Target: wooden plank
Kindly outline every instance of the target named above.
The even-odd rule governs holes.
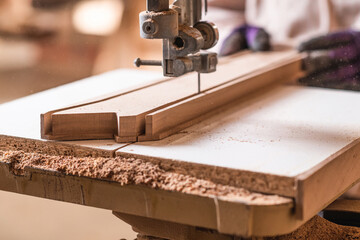
[[[170,137],[156,142],[148,142],[132,144],[117,151],[118,156],[129,156],[146,158],[150,161],[157,162],[170,168],[191,169],[192,175],[220,183],[226,182],[235,186],[241,186],[251,190],[294,197],[299,205],[297,209],[298,217],[304,219],[314,215],[334,200],[360,178],[359,169],[359,159],[360,149],[358,145],[360,134],[360,113],[354,110],[360,108],[360,94],[354,92],[301,87],[297,86],[282,86],[242,102],[204,121]]]
[[[183,83],[179,78],[174,81],[168,81],[134,92],[104,101],[80,107],[57,112],[52,115],[52,135],[59,139],[71,140],[84,139],[80,136],[88,136],[87,138],[94,139],[93,135],[102,131],[107,121],[108,113],[120,117],[124,117],[128,119],[131,115],[135,121],[120,126],[119,131],[112,132],[112,135],[119,134],[126,134],[122,137],[136,136],[143,131],[142,124],[138,124],[138,119],[141,121],[145,118],[138,118],[136,115],[143,115],[150,111],[159,109],[159,107],[191,95],[195,94],[195,84],[191,85],[192,79]],[[168,93],[171,87],[184,90],[177,91],[172,94]],[[183,88],[182,84],[193,86],[193,89],[189,88]],[[79,128],[79,124],[84,127]],[[85,121],[88,117],[89,121]],[[97,119],[94,123],[93,119]],[[163,94],[156,94],[158,93],[165,93]],[[123,120],[118,121],[123,122]]]
[[[136,140],[139,135],[143,135],[145,131],[145,119],[148,114],[167,107],[189,98],[194,97],[197,93],[197,74],[192,74],[162,82],[137,91],[96,102],[77,107],[52,111],[48,117],[49,121],[43,128],[47,128],[48,135],[45,138],[57,140],[71,140],[101,138],[108,138],[115,134],[118,141]],[[203,91],[210,90],[226,83],[259,71],[261,69],[293,61],[299,61],[298,53],[292,51],[278,51],[280,52],[248,54],[236,58],[226,59],[217,72],[202,76]],[[248,80],[244,78],[243,81]]]
[[[80,108],[90,104],[95,104],[112,99],[146,88],[156,85],[169,80],[168,78],[164,78],[157,74],[148,72],[149,76],[146,81],[142,83],[144,75],[138,79],[133,75],[127,75],[130,73],[134,73],[134,71],[130,71],[126,74],[119,75],[120,71],[115,71],[93,77],[93,79],[98,79],[98,82],[102,80],[106,87],[108,93],[100,95],[96,93],[97,97],[82,98],[82,101],[76,104],[72,103],[71,106],[67,106],[59,109],[50,111],[44,114],[41,114],[41,135],[43,139],[54,140],[67,140],[66,137],[62,136],[58,138],[52,135],[53,128],[52,119],[53,121],[52,115],[57,112],[64,111],[74,108]],[[126,77],[132,77],[137,80],[131,81],[127,81]],[[107,135],[102,138],[112,138]],[[93,138],[99,137],[96,134]],[[78,95],[75,91],[73,94]],[[141,84],[137,84],[140,80]],[[121,83],[126,80],[126,83]],[[106,116],[110,115],[107,112]],[[113,90],[118,89],[117,92]],[[111,79],[111,82],[107,81]],[[113,91],[109,91],[110,88]],[[119,84],[121,86],[119,89]]]
[[[300,56],[294,58],[293,61],[278,63],[236,80],[205,92],[170,106],[146,115],[146,129],[145,136],[140,136],[139,141],[159,140],[169,136],[204,119],[208,118],[213,113],[217,113],[214,110],[231,103],[253,92],[266,87],[272,84],[280,84],[281,80],[286,81],[296,78],[299,74],[301,67]]]
[[[117,94],[130,88],[138,88],[139,85],[145,85],[153,84],[154,80],[161,79],[161,73],[146,72],[129,70],[118,70],[72,83],[32,95],[0,105],[0,136],[2,145],[13,146],[26,143],[29,146],[39,146],[37,149],[53,147],[53,151],[63,151],[50,142],[46,142],[41,139],[40,114],[55,108],[64,108],[69,105],[87,102],[91,99],[97,100],[99,98],[103,99],[107,96]],[[104,140],[100,141],[81,141],[65,142],[61,143],[63,147],[67,151],[79,151],[83,147],[88,150],[92,149],[99,154],[113,155],[115,150],[127,145],[117,143],[112,140]],[[134,80],[128,82],[129,78]]]

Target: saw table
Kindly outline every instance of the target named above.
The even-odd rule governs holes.
[[[113,140],[69,141],[45,141],[40,138],[40,114],[72,104],[128,88],[134,88],[139,84],[150,84],[159,78],[161,74],[128,70],[118,70],[42,92],[0,105],[0,190],[100,208],[112,210],[117,217],[129,223],[141,234],[170,239],[236,239],[232,236],[253,237],[277,236],[293,232],[334,201],[360,179],[360,115],[357,110],[360,106],[360,95],[356,92],[311,88],[287,84],[280,85],[224,109],[216,115],[160,141],[132,143],[117,143]]]

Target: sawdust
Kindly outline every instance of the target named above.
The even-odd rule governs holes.
[[[325,240],[329,239],[334,240],[351,240],[360,239],[360,228],[343,226],[335,224],[324,219],[318,216],[316,216],[293,233],[286,235],[277,237],[269,238],[264,238],[267,240]]]
[[[255,192],[268,192],[274,194],[290,197],[295,196],[295,180],[292,178],[281,176],[259,174],[251,171],[239,171],[228,168],[212,167],[204,165],[164,159],[160,159],[144,156],[140,158],[159,166],[163,170],[173,172],[206,180],[222,185],[232,186],[238,188],[243,188],[251,190]],[[111,158],[115,156],[113,151],[83,147],[83,146],[47,141],[41,141],[14,137],[4,136],[0,135],[0,150],[7,151],[15,151],[34,152],[54,156],[91,157],[96,158],[100,157]],[[121,153],[121,157],[130,159],[139,157],[129,153]]]
[[[250,192],[245,189],[225,185],[217,184],[207,180],[200,179],[183,174],[162,169],[159,165],[139,159],[131,158],[105,158],[62,156],[57,156],[35,153],[29,153],[22,151],[4,151],[0,150],[0,161],[9,164],[11,172],[16,175],[24,175],[27,167],[56,171],[68,175],[86,177],[114,181],[124,185],[143,185],[157,189],[175,191],[203,196],[215,196],[236,201],[239,200],[249,202],[252,204],[288,204],[290,199],[272,195],[267,195]],[[294,239],[298,240],[343,239],[360,239],[360,228],[339,226],[320,217],[316,216],[293,233],[287,235],[268,238],[264,238],[267,240],[287,240]]]
[[[267,195],[254,193],[242,188],[234,187],[215,183],[209,180],[200,179],[184,174],[162,169],[161,166],[155,164],[141,159],[115,157],[117,158],[103,158],[63,156],[54,156],[36,153],[29,153],[21,151],[0,151],[0,162],[8,163],[13,174],[18,175],[24,175],[27,167],[56,171],[68,175],[86,177],[117,182],[123,185],[145,185],[157,189],[179,192],[204,196],[215,196],[234,201],[239,200],[249,202],[252,204],[284,204],[292,202],[288,198],[272,195]]]

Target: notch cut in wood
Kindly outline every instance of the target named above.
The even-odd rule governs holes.
[[[275,83],[280,83],[293,78],[299,74],[301,56],[292,50],[267,53],[250,53],[229,59],[221,64],[217,72],[203,76],[203,91],[197,95],[197,78],[195,73],[146,86],[136,91],[129,91],[114,97],[108,97],[99,101],[49,112],[42,115],[42,138],[53,140],[109,139],[114,137],[117,142],[129,142],[159,140],[190,126],[215,113],[223,106],[259,89]]]

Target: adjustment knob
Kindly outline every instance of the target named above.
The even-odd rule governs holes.
[[[201,33],[204,39],[204,47],[201,49],[205,50],[209,49],[215,46],[217,43],[219,39],[219,32],[217,27],[214,23],[203,21],[201,22],[199,22],[194,25],[194,28],[198,29]]]

